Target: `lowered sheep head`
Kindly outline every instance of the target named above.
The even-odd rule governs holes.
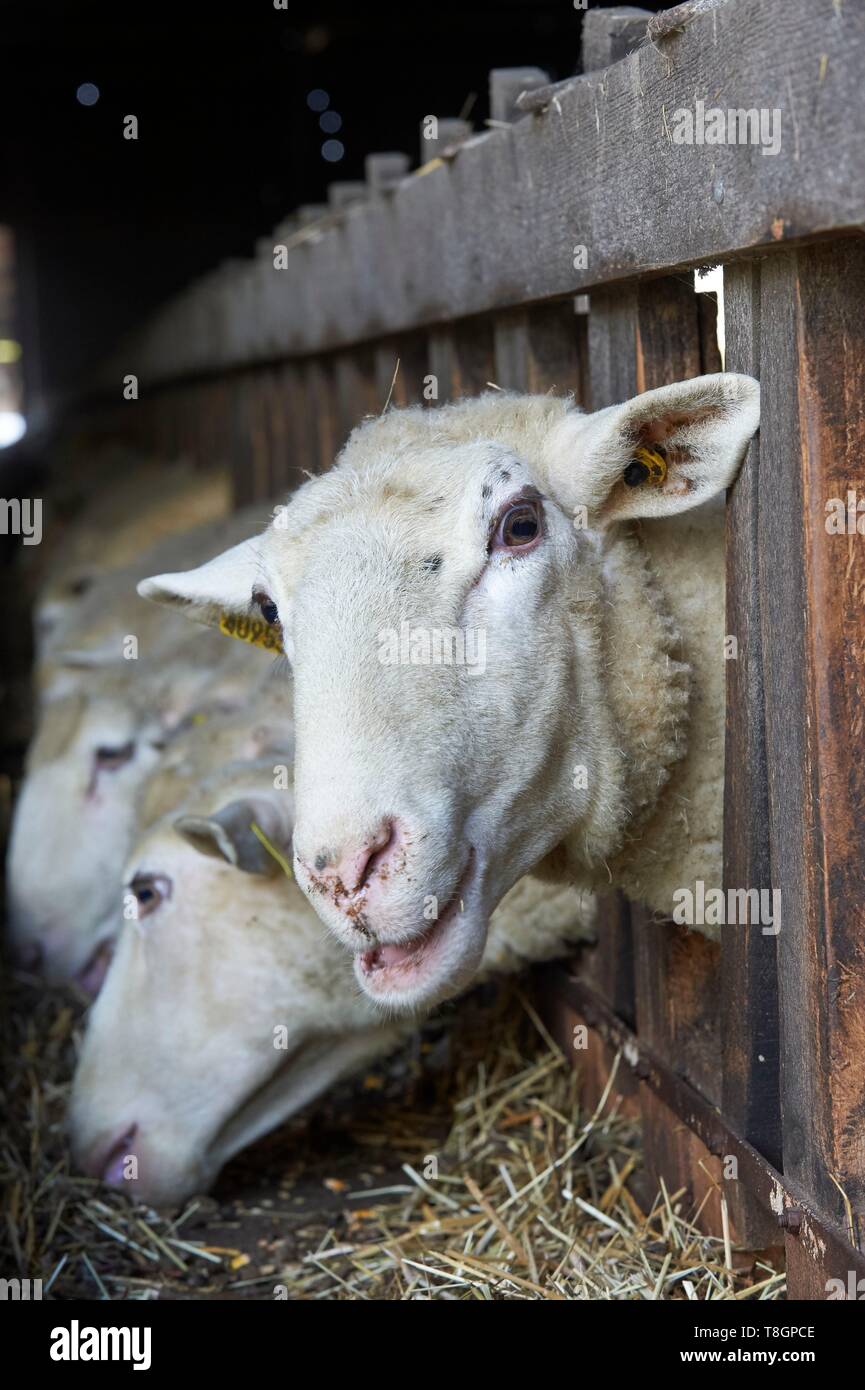
[[[293,801],[289,790],[274,790],[272,759],[227,770],[139,839],[127,864],[127,900],[137,903],[137,917],[124,926],[106,982],[93,1008],[74,1085],[70,1121],[74,1152],[84,1169],[154,1205],[167,1206],[209,1186],[231,1156],[298,1110],[341,1076],[391,1048],[401,1035],[358,990],[348,961],[271,852],[289,857]],[[251,826],[263,832],[271,848],[266,849]]]
[[[12,946],[23,966],[42,969],[52,983],[75,979],[89,994],[96,991],[105,970],[114,933],[119,877],[138,817],[146,807],[135,807],[144,787],[155,811],[184,792],[190,781],[229,759],[255,755],[277,738],[270,725],[277,716],[272,695],[252,696],[256,678],[270,667],[243,660],[235,646],[216,641],[208,665],[206,649],[191,661],[187,627],[183,656],[170,662],[103,670],[90,685],[45,705],[36,737],[29,752],[25,778],[15,809],[7,863],[9,930]],[[290,760],[290,739],[281,739]]]
[[[92,1011],[74,1086],[70,1121],[77,1162],[96,1176],[154,1204],[171,1205],[207,1187],[232,1155],[286,1119],[341,1077],[390,1050],[405,1034],[407,1026],[385,1021],[379,1008],[358,989],[348,960],[274,856],[290,857],[291,793],[275,789],[272,759],[228,768],[196,789],[184,804],[140,836],[126,866],[127,899],[137,904],[137,915],[125,924],[104,988]],[[494,913],[482,969],[490,975],[518,970],[527,960],[549,959],[591,932],[595,907],[572,890],[524,878]],[[270,849],[254,834],[253,823],[265,834]]]
[[[303,485],[265,533],[192,572],[159,576],[140,585],[141,593],[212,625],[267,624],[279,632],[295,674],[297,821],[294,842],[296,875],[320,916],[356,957],[357,976],[367,994],[402,1010],[423,1007],[464,987],[481,961],[490,913],[513,883],[538,865],[563,864],[576,881],[596,882],[652,809],[687,739],[687,666],[671,659],[670,621],[660,609],[631,523],[674,517],[712,498],[731,483],[758,420],[758,386],[749,378],[724,373],[662,388],[587,416],[565,400],[498,393],[432,410],[396,410],[355,430],[332,471]],[[641,455],[661,465],[634,467]]]

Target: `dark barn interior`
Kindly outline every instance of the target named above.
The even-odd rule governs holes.
[[[1,1281],[7,1297],[61,1302],[557,1300],[761,1303],[858,1296],[827,1289],[865,1286],[861,1006],[865,998],[857,844],[864,785],[843,761],[862,696],[861,563],[852,541],[843,563],[824,544],[823,508],[848,491],[862,444],[863,135],[851,113],[865,45],[862,15],[800,0],[701,0],[634,7],[552,0],[443,0],[431,7],[293,0],[203,8],[56,2],[3,8],[6,67],[0,90],[0,571],[3,581],[0,784],[8,924],[2,951]],[[721,372],[762,382],[761,441],[749,435],[718,499],[720,611],[737,659],[723,658],[719,840],[725,892],[744,883],[783,899],[786,934],[756,933],[754,914],[713,937],[598,880],[565,899],[541,880],[510,911],[556,939],[490,967],[470,991],[401,1026],[383,1011],[354,1025],[363,991],[350,977],[298,969],[333,944],[292,878],[290,843],[253,817],[239,840],[223,811],[261,806],[260,787],[295,757],[277,603],[254,590],[252,619],[207,598],[211,631],[136,597],[140,580],[194,568],[258,532],[304,481],[328,472],[355,427],[393,409],[510,392],[569,398],[588,413]],[[675,107],[701,99],[783,113],[785,142],[777,160],[754,148],[681,149],[669,129]],[[675,425],[703,420],[704,405],[662,427],[631,425],[623,490],[671,481]],[[275,945],[231,978],[232,924],[252,936],[282,888],[299,945],[288,964]],[[327,1015],[329,1052],[261,1005],[269,1072],[248,1015],[281,970],[291,982],[285,1016]],[[143,917],[169,909],[179,927],[173,962],[144,972]],[[199,928],[217,860],[225,890],[208,957]],[[165,1135],[147,1154],[147,1112],[126,1072],[165,1119]],[[92,1019],[114,1026],[113,1063],[97,1056]],[[226,1110],[198,1140],[199,1115],[222,1089]],[[222,806],[222,785],[247,798]]]

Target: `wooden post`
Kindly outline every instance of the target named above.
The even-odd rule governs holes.
[[[516,106],[517,99],[522,92],[534,90],[549,85],[550,75],[537,67],[524,68],[501,68],[491,70],[489,76],[489,96],[490,118],[492,122],[502,124],[509,123],[521,117],[522,113]]]
[[[411,162],[409,156],[401,152],[381,152],[366,155],[364,169],[367,186],[374,192],[381,192],[394,187],[408,174]]]
[[[436,118],[437,130],[435,134],[428,133],[427,118],[422,121],[420,129],[420,163],[423,165],[439,155],[446,149],[463,142],[472,134],[472,127],[469,122],[461,119],[440,117]]]
[[[328,204],[330,209],[334,211],[340,211],[356,203],[365,201],[368,197],[369,191],[366,183],[359,181],[338,181],[328,185]]]
[[[865,1225],[865,890],[861,846],[865,817],[865,762],[861,754],[865,684],[865,534],[862,461],[865,456],[865,332],[861,308],[865,291],[865,250],[852,239],[774,255],[762,261],[760,283],[762,408],[757,541],[760,575],[772,882],[781,895],[781,930],[777,937],[781,1030],[781,1098],[784,1168],[861,1247]],[[803,1227],[787,1236],[789,1297],[825,1298],[827,1292],[817,1244]]]
[[[759,438],[753,440],[728,499],[726,545],[727,567],[726,634],[737,644],[726,664],[726,723],[724,833],[724,888],[771,888],[768,789],[765,740],[760,582],[758,568]],[[759,924],[727,924],[722,933],[722,1110],[730,1124],[777,1168],[782,1169],[779,1085],[776,937],[763,933]],[[725,268],[726,364],[729,370],[760,375],[760,262],[747,262]],[[736,1180],[725,1185],[740,1238],[754,1248],[783,1242],[777,1220],[758,1206]]]
[[[647,25],[652,17],[651,12],[634,6],[618,6],[602,9],[590,8],[583,18],[582,46],[583,71],[587,73],[603,69],[625,57],[645,41]]]
[[[698,935],[651,919],[636,905],[632,908],[636,1031],[657,1054],[717,1104],[722,1100],[718,1061],[721,1049],[719,997],[720,947]],[[589,360],[591,409],[597,410],[648,389],[699,375],[702,367],[700,317],[696,293],[687,277],[669,277],[597,292],[592,296],[589,320]],[[683,1191],[686,1210],[701,1209],[700,1225],[716,1233],[720,1230],[721,1164],[649,1088],[643,1087],[640,1094],[647,1168],[656,1182],[663,1178],[669,1192]]]

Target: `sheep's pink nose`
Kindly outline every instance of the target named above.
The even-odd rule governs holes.
[[[336,890],[337,895],[354,893],[361,889],[375,873],[386,873],[402,843],[402,834],[396,822],[388,820],[383,822],[374,833],[365,837],[361,844],[344,850],[335,855],[323,850],[316,856],[312,866],[306,865],[313,880],[331,890]]]

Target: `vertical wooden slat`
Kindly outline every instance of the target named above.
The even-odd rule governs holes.
[[[325,358],[311,358],[306,363],[303,370],[306,400],[306,407],[310,412],[310,418],[315,428],[314,466],[309,471],[326,472],[333,464],[338,447],[339,417],[332,361]]]
[[[550,389],[556,394],[578,393],[580,384],[576,318],[573,299],[508,312],[497,316],[494,325],[495,380],[500,387],[542,394]]]
[[[837,534],[827,532],[827,502],[862,496],[865,449],[865,255],[861,242],[846,241],[767,257],[761,268],[762,409],[758,522],[772,873],[781,895],[781,930],[777,939],[781,1022],[781,1099],[785,1174],[802,1185],[843,1228],[851,1224],[860,1243],[865,1222],[865,878],[862,868],[862,827],[865,822],[865,762],[861,754],[865,697],[865,537],[856,531]],[[800,1236],[787,1236],[795,1283],[807,1288],[811,1269],[819,1287],[819,1269]]]
[[[637,1033],[665,1060],[717,1104],[721,1088],[717,1065],[720,1043],[718,992],[720,949],[717,944],[667,923],[651,922],[640,908],[633,909]],[[639,392],[701,374],[699,308],[690,275],[642,282],[613,313],[612,356],[623,351],[629,316],[634,324],[634,388]],[[720,1231],[721,1165],[646,1087],[641,1095],[647,1166],[658,1180],[663,1178],[669,1190],[685,1189],[685,1206],[700,1212],[699,1222],[706,1230]],[[609,369],[617,386],[623,386],[624,365],[613,361]]]
[[[724,809],[724,889],[769,889],[771,885],[768,791],[765,738],[759,556],[759,437],[752,442],[728,499],[726,523],[727,591],[726,633],[737,645],[726,666],[725,804]],[[757,923],[727,923],[722,934],[722,1110],[729,1123],[777,1168],[782,1168],[779,1083],[776,939]],[[726,361],[730,370],[760,375],[760,263],[751,262],[727,267],[724,284]],[[753,1248],[781,1241],[780,1228],[735,1180],[726,1185],[739,1237]]]
[[[638,1033],[655,1052],[713,1100],[720,1101],[718,984],[720,971],[720,947],[698,935],[650,920],[636,904],[632,909],[636,1020]],[[592,294],[588,328],[591,409],[600,409],[642,391],[700,374],[702,364],[699,308],[691,279],[683,274]],[[656,1182],[663,1178],[669,1191],[685,1190],[687,1206],[702,1207],[701,1225],[719,1230],[721,1165],[694,1136],[685,1130],[661,1101],[645,1087],[640,1091],[647,1165]]]
[[[510,389],[540,393],[553,390],[558,394],[580,391],[580,367],[576,318],[572,299],[496,316],[494,331],[496,384]],[[634,1014],[633,958],[629,908],[619,893],[600,898],[597,908],[597,945],[583,948],[571,967],[593,987],[623,1019],[633,1024]],[[581,1099],[589,1112],[595,1108],[603,1095],[614,1064],[614,1053],[595,1031],[585,1029],[586,1020],[562,1001],[553,1004],[549,1019],[567,1052],[574,1047],[575,1029],[583,1025],[580,1040],[587,1043],[578,1053]],[[615,1092],[630,1101],[637,1092],[631,1071],[622,1065],[616,1075]]]
[[[436,378],[438,394],[437,403],[478,394],[488,388],[488,383],[494,380],[494,357],[493,330],[489,319],[464,320],[453,326],[435,329],[430,333],[429,344],[430,373]]]
[[[337,437],[337,446],[342,447],[352,430],[367,416],[380,413],[381,409],[377,387],[374,356],[371,348],[363,347],[337,354],[334,369],[338,416]]]
[[[228,384],[231,400],[231,451],[235,506],[239,508],[256,500],[253,462],[254,452],[249,378],[246,374],[238,373],[233,376]]]
[[[375,346],[375,371],[379,410],[383,409],[389,398],[392,406],[422,405],[427,403],[424,395],[425,379],[430,370],[427,338],[421,334],[406,334],[399,337],[385,340]]]
[[[603,291],[592,298],[585,336],[588,353],[588,367],[585,381],[588,409],[601,409],[634,393],[636,376],[635,330],[636,318],[636,287],[626,286],[616,292]],[[581,970],[620,1015],[635,1023],[634,946],[630,907],[619,894],[601,901],[598,945],[592,953],[584,953]]]
[[[630,398],[637,390],[636,322],[637,318],[637,286],[630,285],[617,289],[602,289],[592,294],[587,329],[589,367],[587,408],[594,411]]]
[[[253,501],[264,500],[271,496],[271,478],[274,446],[271,392],[271,373],[269,369],[257,369],[251,372],[248,385],[250,405],[250,426],[252,438],[252,481]]]
[[[318,435],[308,371],[305,363],[292,362],[287,365],[284,376],[284,388],[286,423],[290,467],[286,481],[289,490],[299,485],[307,475],[316,472],[319,466]]]

